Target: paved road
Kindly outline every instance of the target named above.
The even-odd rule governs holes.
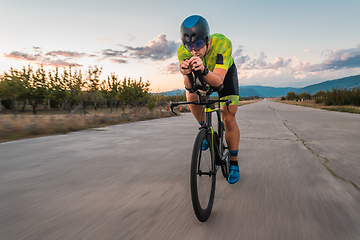
[[[360,239],[360,147],[360,115],[325,111],[264,101],[240,107],[236,118],[241,129],[240,153],[241,179],[236,185],[230,185],[218,174],[215,203],[211,217],[206,223],[198,222],[192,210],[189,188],[189,171],[191,151],[198,125],[189,113],[178,117],[126,124],[94,130],[0,144],[0,239],[197,239],[347,239]]]

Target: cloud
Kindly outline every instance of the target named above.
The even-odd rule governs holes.
[[[108,59],[110,62],[120,64],[125,64],[129,62],[126,60],[124,60],[124,58],[128,58],[124,55],[127,51],[128,50],[122,51],[120,51],[111,49],[107,49],[102,51],[102,55],[104,56],[104,59]]]
[[[34,62],[39,60],[40,58],[40,57],[37,53],[36,55],[24,53],[18,51],[14,51],[9,54],[3,54],[4,57],[11,60],[23,61],[27,61]]]
[[[178,74],[180,73],[179,68],[179,63],[177,62],[173,63],[171,63],[165,67],[165,68],[160,71],[161,74]]]
[[[127,61],[122,59],[109,59],[110,62],[116,63],[123,64],[127,63]]]
[[[324,71],[336,71],[342,69],[360,68],[360,44],[355,48],[345,49],[328,51],[324,54],[325,58],[323,62],[315,64],[311,64],[305,61],[300,61],[295,55],[294,59],[288,58],[277,57],[274,61],[270,62],[266,62],[267,56],[262,52],[257,59],[251,60],[249,56],[243,56],[241,46],[237,49],[233,56],[237,65],[239,70],[277,70],[282,69],[288,71],[294,75],[317,72]],[[303,51],[306,52],[307,49]]]
[[[309,52],[309,49],[306,49],[302,51],[305,53]]]
[[[237,66],[240,66],[246,62],[247,62],[251,59],[250,58],[248,55],[244,56],[243,53],[243,46],[240,45],[233,55],[234,61]]]
[[[128,50],[122,51],[121,51],[110,49],[105,49],[107,50],[103,50],[102,53],[105,57],[124,57],[124,53],[128,52],[126,51]]]
[[[41,47],[33,47],[33,50],[38,53],[41,53],[42,51]]]
[[[128,34],[123,38],[129,41],[132,41],[136,38],[130,34]]]
[[[338,70],[346,68],[360,68],[360,43],[356,48],[328,51],[326,58],[323,62],[319,64],[309,65],[304,65],[300,70],[308,72],[314,72],[328,70]]]
[[[259,84],[257,85],[278,86],[285,86],[302,87],[307,85],[321,82],[327,80],[340,78],[352,75],[360,74],[360,44],[355,48],[335,50],[327,50],[321,55],[325,58],[321,63],[311,64],[306,61],[301,61],[298,57],[288,58],[277,57],[273,62],[266,62],[266,55],[262,52],[257,59],[245,59],[245,61],[239,61],[240,57],[244,57],[241,50],[237,50],[234,54],[238,68],[239,79],[241,84],[250,85]]]
[[[37,65],[53,66],[62,67],[80,67],[84,66],[78,63],[71,62],[67,61],[70,59],[62,59],[58,57],[64,57],[78,57],[84,55],[81,53],[62,51],[56,51],[48,52],[45,56],[40,52],[41,48],[35,47],[32,49],[36,52],[35,54],[27,53],[16,51],[14,51],[9,54],[3,54],[4,57],[11,60],[21,61],[25,61],[33,63]]]
[[[164,60],[168,59],[175,55],[177,51],[179,44],[174,41],[168,41],[165,34],[160,34],[159,36],[154,39],[149,41],[145,46],[141,47],[136,47],[126,46],[119,44],[119,46],[121,46],[125,48],[129,53],[130,57],[132,57],[138,59]]]
[[[167,40],[165,34],[161,34],[154,39],[149,41],[145,46],[141,47],[135,47],[119,44],[117,45],[126,49],[119,51],[121,50],[108,49],[102,50],[101,54],[103,55],[103,59],[108,59],[110,62],[123,64],[129,62],[124,59],[148,59],[157,61],[160,60],[164,60],[168,59],[172,57],[176,54],[179,44],[178,42],[172,41]],[[131,41],[135,38],[129,34],[125,36],[127,40]],[[163,70],[166,72],[169,70]]]
[[[52,51],[47,53],[44,55],[49,56],[55,56],[53,57],[60,56],[74,58],[79,58],[87,56],[87,54],[83,53],[67,51]]]
[[[290,57],[285,59],[281,57],[277,57],[273,62],[267,62],[264,60],[268,57],[263,53],[265,52],[261,52],[258,58],[258,59],[251,60],[248,56],[245,57],[241,56],[238,61],[235,61],[239,67],[239,69],[245,70],[249,70],[270,69],[277,70],[280,68],[286,68],[289,64],[291,61]]]
[[[64,60],[59,59],[55,59],[55,60],[47,58],[43,58],[41,61],[36,63],[38,65],[50,66],[63,67],[83,67],[83,65],[76,63],[68,62]]]

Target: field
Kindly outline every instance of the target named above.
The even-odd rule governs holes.
[[[0,114],[0,142],[2,142],[19,139],[43,136],[55,134],[62,134],[70,132],[93,128],[125,123],[173,116],[173,114],[167,111],[166,108],[157,108],[151,111],[144,107],[137,107],[137,108],[121,110],[122,109],[114,109],[110,115],[110,109],[96,110],[88,110],[89,114],[84,115],[80,111],[68,116],[69,112],[65,110],[61,111],[40,111],[35,115],[30,111],[19,113],[16,117],[12,114],[8,113],[4,113]]]
[[[87,110],[88,114],[83,115],[81,110],[76,111],[73,115],[68,116],[69,112],[66,110],[38,110],[36,115],[33,114],[31,110],[23,112],[18,112],[16,118],[11,111],[5,112],[3,111],[0,115],[0,142],[4,142],[13,140],[58,134],[62,134],[70,132],[106,126],[145,120],[175,116],[170,111],[169,113],[167,106],[162,107],[158,106],[153,111],[149,111],[146,107],[141,107],[127,108],[123,110],[121,108],[115,109],[114,108],[111,114],[109,108],[99,109],[96,111],[92,109]],[[260,100],[248,100],[246,101],[240,101],[239,106],[249,104]],[[183,106],[180,112],[188,112],[187,106]],[[177,107],[176,111],[179,112],[181,108]]]
[[[270,99],[272,100],[281,103],[296,105],[302,106],[315,108],[327,110],[332,111],[347,112],[351,113],[355,113],[360,114],[360,107],[352,106],[347,106],[349,105],[343,106],[325,106],[324,103],[315,103],[315,100],[306,100],[302,101],[288,100],[281,100],[277,98]]]

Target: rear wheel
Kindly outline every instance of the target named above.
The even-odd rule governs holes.
[[[229,173],[230,157],[229,150],[226,144],[226,141],[223,135],[222,138],[220,140],[220,148],[219,150],[222,160],[221,168],[222,174],[227,180]]]
[[[217,125],[218,132],[218,136],[219,142],[218,146],[219,148],[219,153],[221,160],[221,168],[222,174],[226,179],[228,178],[229,170],[230,159],[229,150],[226,143],[225,136],[225,130],[223,122],[221,121],[219,115],[218,118],[218,122],[217,120],[218,126]]]
[[[199,221],[204,222],[209,218],[212,208],[214,200],[215,192],[216,174],[215,167],[213,159],[213,155],[211,153],[211,135],[206,129],[202,129],[198,134],[196,139],[194,145],[192,156],[191,169],[191,177],[190,181],[191,187],[191,194],[193,207],[195,214]],[[205,150],[202,150],[203,140],[207,140],[209,144],[209,148]]]

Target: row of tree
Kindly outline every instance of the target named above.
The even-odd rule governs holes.
[[[43,66],[35,70],[30,66],[21,70],[10,68],[10,72],[6,72],[0,78],[0,97],[2,105],[6,108],[16,111],[20,105],[20,110],[24,111],[27,105],[31,105],[35,115],[38,106],[46,106],[49,108],[66,108],[70,113],[77,105],[77,108],[82,107],[84,114],[89,106],[93,106],[96,111],[98,107],[110,107],[112,112],[113,108],[131,106],[146,106],[150,109],[155,108],[155,102],[161,102],[165,103],[168,100],[183,100],[186,95],[181,95],[171,97],[159,94],[155,95],[150,93],[150,85],[149,81],[143,82],[141,77],[139,81],[130,78],[121,80],[113,72],[105,79],[100,78],[103,69],[96,67],[89,67],[84,75],[82,71],[69,68],[59,72],[58,68],[46,72]]]
[[[288,92],[286,97],[283,97],[282,100],[302,100],[302,99],[306,100],[315,99],[315,103],[320,103],[325,102],[323,103],[327,106],[336,105],[347,105],[360,106],[360,88],[345,89],[343,88],[335,88],[331,90],[333,91],[326,90],[328,91],[319,91],[313,95],[310,94],[305,92],[300,94],[295,94],[295,92]]]

